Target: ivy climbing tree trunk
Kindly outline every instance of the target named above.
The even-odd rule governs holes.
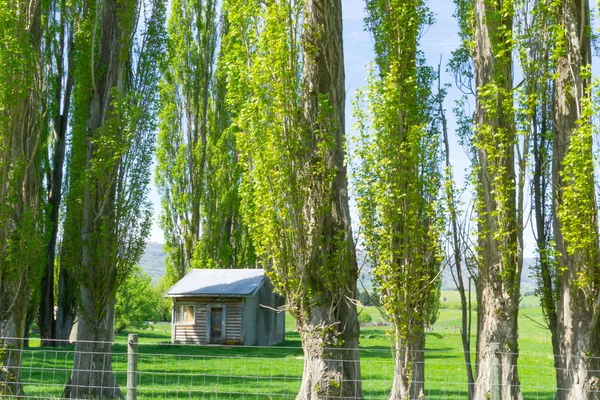
[[[0,2],[0,41],[2,45],[0,49],[0,142],[0,397],[22,396],[21,369],[23,339],[26,335],[25,327],[31,289],[38,277],[43,263],[43,225],[44,216],[41,198],[43,177],[42,166],[42,156],[45,140],[45,128],[43,117],[45,107],[44,76],[43,69],[44,61],[40,51],[43,32],[42,19],[42,2],[38,0],[4,1]]]
[[[553,155],[554,238],[559,255],[557,277],[557,330],[560,355],[557,359],[558,399],[600,399],[600,246],[598,233],[597,206],[595,195],[592,116],[597,108],[591,101],[591,32],[589,4],[587,0],[559,1],[554,4],[558,27],[555,39],[557,43],[553,126],[554,130]]]
[[[519,247],[519,236],[522,229],[518,223],[516,192],[514,147],[516,142],[516,137],[512,95],[513,1],[496,2],[488,0],[476,0],[474,4],[475,41],[474,56],[477,93],[475,123],[475,142],[477,149],[477,186],[478,240],[479,244],[477,292],[478,302],[477,371],[474,399],[483,399],[490,395],[492,388],[491,364],[496,356],[491,349],[491,343],[499,343],[501,347],[502,381],[502,399],[521,399],[520,388],[517,366],[518,352],[518,328],[517,323],[522,263],[522,251]]]

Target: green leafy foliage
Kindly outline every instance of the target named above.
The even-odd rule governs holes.
[[[306,359],[307,366],[317,359],[321,366],[305,369],[305,387],[300,391],[322,392],[331,386],[350,397],[360,397],[360,389],[350,383],[357,378],[356,363],[333,349],[341,347],[353,348],[358,345],[358,327],[354,299],[358,274],[348,206],[346,168],[344,164],[345,148],[344,103],[345,91],[342,65],[341,1],[308,2],[289,0],[279,2],[239,1],[224,1],[229,25],[228,35],[223,39],[224,55],[223,62],[229,73],[227,100],[232,112],[232,130],[236,134],[243,174],[241,189],[243,214],[248,223],[260,265],[265,267],[276,289],[286,297],[288,311],[296,318],[305,351],[313,356]]]
[[[41,45],[45,26],[41,23],[42,3],[22,0],[0,0],[0,91],[0,337],[0,347],[11,347],[17,350],[17,355],[13,352],[4,352],[0,356],[0,396],[21,393],[21,356],[18,350],[22,349],[28,311],[33,309],[35,305],[30,306],[30,295],[39,280],[45,260],[46,210],[44,206],[43,167],[44,154],[49,130],[45,123],[48,99],[48,92],[45,86],[45,60]]]
[[[366,309],[362,309],[358,316],[358,322],[361,324],[365,324],[372,323],[373,319],[370,313]]]
[[[227,97],[233,116],[233,125],[230,129],[236,134],[240,151],[240,160],[245,170],[241,188],[243,195],[242,211],[248,220],[260,262],[269,266],[274,284],[283,292],[290,295],[298,292],[298,298],[288,299],[293,312],[298,313],[300,305],[308,300],[310,288],[301,284],[303,267],[310,261],[309,219],[302,211],[307,200],[312,177],[322,165],[317,155],[310,161],[307,152],[308,133],[300,123],[302,108],[299,95],[301,90],[299,33],[301,29],[300,19],[302,4],[293,2],[282,2],[263,8],[253,1],[241,2],[225,1],[224,6],[228,11],[229,32],[224,41],[223,65],[229,70]]]
[[[360,158],[355,175],[355,183],[362,230],[368,254],[373,264],[376,281],[385,313],[390,316],[398,340],[410,340],[424,330],[423,326],[436,315],[439,301],[439,284],[435,279],[440,266],[440,250],[441,216],[438,211],[440,186],[439,159],[439,132],[436,121],[435,99],[430,90],[434,76],[433,70],[425,66],[422,54],[418,51],[417,38],[422,28],[431,18],[423,2],[397,1],[387,9],[384,1],[369,1],[367,8],[369,12],[368,25],[375,35],[377,55],[377,70],[372,69],[365,92],[359,92],[355,107],[359,135],[357,153]],[[405,34],[396,37],[396,29],[402,25]]]
[[[43,202],[43,154],[48,133],[44,120],[47,96],[44,86],[44,59],[40,46],[43,30],[39,17],[41,13],[41,3],[31,10],[27,1],[3,1],[0,4],[0,88],[0,184],[2,188],[0,194],[0,331],[12,312],[15,323],[25,317],[30,287],[39,279],[44,260],[45,224],[45,210]]]
[[[150,229],[152,210],[148,195],[148,187],[155,140],[157,105],[158,66],[164,49],[165,34],[163,24],[166,12],[164,0],[151,0],[142,14],[138,0],[118,0],[98,7],[88,4],[75,9],[73,17],[77,28],[74,39],[74,78],[77,83],[74,90],[71,117],[71,145],[68,156],[68,188],[61,260],[94,304],[84,309],[80,308],[80,313],[93,324],[99,324],[112,306],[118,286],[127,278],[141,256]],[[116,29],[124,37],[112,44],[106,37],[100,40],[99,36],[107,31],[102,26]],[[142,27],[135,36],[138,24]]]
[[[593,138],[596,128],[591,122],[593,117],[599,113],[598,105],[594,100],[593,92],[597,84],[586,86],[586,93],[579,99],[581,103],[581,114],[576,123],[576,128],[570,133],[570,142],[562,163],[562,168],[559,172],[563,181],[562,201],[557,210],[557,216],[562,226],[562,234],[567,244],[566,250],[569,256],[574,256],[583,261],[585,268],[578,268],[575,285],[582,289],[589,301],[600,297],[600,254],[597,215],[595,180],[594,167],[598,164],[593,155]],[[587,65],[580,73],[584,80],[591,80],[591,66]]]
[[[252,242],[239,211],[240,204],[239,187],[241,179],[241,168],[238,163],[238,151],[234,132],[230,130],[230,113],[225,103],[227,71],[220,60],[215,62],[218,33],[217,24],[218,18],[216,1],[177,0],[172,2],[168,26],[167,56],[162,68],[163,75],[160,86],[161,110],[159,116],[159,128],[156,179],[162,202],[161,225],[165,233],[165,243],[167,275],[170,283],[178,282],[190,268],[246,268],[254,266],[255,260]]]
[[[167,299],[163,297],[163,293],[160,286],[153,286],[151,277],[138,267],[136,267],[119,288],[117,292],[115,310],[115,331],[118,333],[127,328],[146,329],[149,327],[149,322],[166,321],[170,321],[171,309],[171,302]]]

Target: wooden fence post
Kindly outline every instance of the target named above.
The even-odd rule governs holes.
[[[137,395],[136,391],[137,387],[137,373],[138,351],[138,334],[128,334],[128,352],[127,375],[127,400],[137,400]]]

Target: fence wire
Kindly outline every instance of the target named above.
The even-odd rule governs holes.
[[[253,347],[152,344],[139,343],[136,383],[138,399],[181,399],[262,400],[267,399],[294,400],[301,385],[303,368],[303,350],[295,347]],[[23,393],[12,398],[62,399],[64,390],[73,372],[73,362],[76,355],[73,346],[60,347],[32,347],[21,350],[5,349],[11,357],[21,356],[22,362],[19,381],[22,385]],[[425,351],[425,396],[429,399],[455,400],[467,398],[467,382],[462,353],[457,349]],[[363,395],[366,400],[387,399],[391,390],[394,367],[393,357],[390,348],[368,348],[360,350],[360,358]],[[547,353],[538,356],[529,354],[527,360],[546,360],[534,365],[520,362],[518,366],[522,393],[525,399],[554,399],[556,393],[554,369]],[[127,344],[117,343],[112,345],[112,352],[104,354],[116,377],[117,384],[125,395],[127,388]],[[85,372],[87,367],[83,364],[80,371]]]

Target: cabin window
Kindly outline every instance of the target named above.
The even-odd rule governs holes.
[[[176,308],[176,323],[188,324],[193,324],[195,321],[195,305],[187,305],[178,305]]]

